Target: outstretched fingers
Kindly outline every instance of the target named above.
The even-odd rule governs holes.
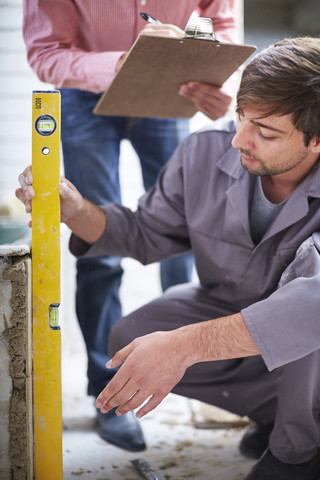
[[[100,409],[102,413],[106,413],[113,408],[120,405],[125,402],[137,392],[137,388],[132,384],[131,379],[130,372],[127,372],[127,369],[123,370],[120,369],[117,373],[99,395],[96,401],[96,407]],[[131,344],[118,351],[115,355],[106,365],[107,368],[119,368],[123,363],[132,350]]]
[[[142,390],[137,390],[133,383],[129,380],[125,386],[116,394],[113,396],[104,397],[104,393],[102,392],[97,399],[96,406],[101,405],[100,409],[101,413],[106,413],[117,406],[116,414],[119,416],[126,414],[127,412],[135,410],[141,407],[136,414],[137,418],[141,418],[148,413],[157,407],[165,397],[167,395],[151,395]],[[125,397],[128,400],[124,401]]]
[[[167,395],[154,395],[149,398],[149,400],[136,412],[136,417],[140,419],[141,418],[152,411],[153,410],[160,404],[165,397]]]

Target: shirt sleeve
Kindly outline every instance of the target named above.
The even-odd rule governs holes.
[[[320,303],[319,299],[320,285],[320,234],[316,233],[300,246],[293,261],[285,270],[280,280],[278,288],[274,293],[264,300],[256,303],[242,310],[243,317],[250,332],[260,351],[267,368],[271,370],[299,359],[319,349],[320,341]]]
[[[182,159],[185,146],[181,144],[169,162],[163,168],[158,178],[156,185],[140,198],[137,210],[134,212],[123,206],[116,204],[109,204],[103,207],[107,217],[107,227],[101,239],[90,247],[75,236],[71,236],[69,247],[74,256],[89,257],[106,254],[111,255],[134,258],[144,264],[152,263],[190,250],[191,248],[184,208],[184,197],[183,192],[184,188]]]
[[[239,43],[239,40],[237,31],[235,9],[234,4],[234,0],[200,0],[196,10],[199,15],[204,17],[208,17],[212,19],[215,34],[217,39],[222,42]]]
[[[103,92],[111,82],[116,72],[116,66],[119,59],[124,52],[120,51],[101,52],[89,51],[74,47],[78,35],[77,14],[74,3],[69,0],[24,0],[23,7],[23,35],[27,50],[28,61],[40,79],[45,82],[53,84],[57,88],[77,88],[97,93]]]

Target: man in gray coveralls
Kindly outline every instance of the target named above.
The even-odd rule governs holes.
[[[141,198],[136,213],[114,203],[101,208],[84,199],[66,179],[60,185],[62,219],[73,231],[70,244],[71,251],[79,257],[103,254],[130,256],[146,264],[193,249],[200,285],[188,284],[170,289],[159,298],[122,319],[113,329],[110,341],[112,358],[106,367],[121,368],[97,399],[96,405],[105,413],[116,407],[119,415],[140,407],[136,415],[140,418],[157,406],[170,391],[215,405],[241,415],[248,415],[254,422],[241,441],[240,448],[242,454],[260,459],[247,475],[247,480],[318,480],[320,476],[320,300],[320,235],[313,233],[320,230],[320,47],[320,39],[304,37],[282,41],[258,54],[245,68],[237,99],[237,121],[219,120],[212,127],[190,135],[178,148],[160,174],[156,185]],[[33,194],[31,169],[27,168],[19,177],[21,186],[16,193],[30,213]]]

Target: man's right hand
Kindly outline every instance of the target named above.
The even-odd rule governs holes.
[[[61,221],[66,223],[80,213],[83,208],[85,200],[71,182],[61,176],[61,181],[59,185],[59,189],[61,205]],[[35,196],[35,192],[33,188],[33,179],[31,166],[29,166],[19,175],[18,179],[20,186],[15,192],[16,196],[25,206],[25,210],[28,214],[32,212],[32,200]]]
[[[95,243],[102,235],[106,226],[106,218],[105,214],[101,208],[85,199],[71,182],[62,176],[59,186],[61,214],[61,221],[67,224],[74,234],[89,244]],[[25,206],[25,211],[31,214],[32,210],[32,200],[36,194],[33,188],[33,179],[31,166],[28,166],[18,178],[21,187],[16,190],[16,196]],[[31,221],[27,224],[31,227]]]

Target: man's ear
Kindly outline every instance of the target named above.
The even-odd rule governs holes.
[[[311,144],[311,148],[314,153],[320,153],[320,137],[315,137],[317,136],[313,137],[310,143]]]

